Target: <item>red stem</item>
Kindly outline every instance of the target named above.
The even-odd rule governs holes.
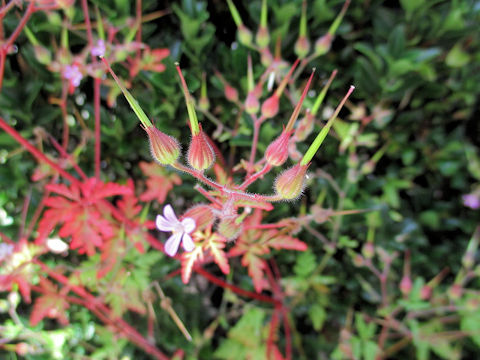
[[[74,177],[59,166],[59,165],[48,158],[40,151],[32,145],[24,138],[13,128],[9,125],[6,122],[1,116],[0,119],[0,127],[11,136],[28,151],[35,157],[36,157],[39,162],[43,162],[47,164],[57,171],[59,174],[72,183],[79,185],[79,181]]]
[[[271,321],[270,322],[270,326],[269,333],[266,346],[267,346],[267,350],[266,355],[267,360],[274,359],[274,357],[272,357],[272,352],[274,343],[274,339],[275,331],[277,330],[278,326],[278,312],[277,314],[278,309],[276,307],[273,313]]]
[[[48,138],[52,144],[60,154],[60,155],[68,160],[72,166],[76,171],[82,178],[83,180],[87,180],[88,178],[81,168],[78,165],[75,161],[70,154],[69,155],[61,145],[57,142],[53,136],[47,133]]]
[[[94,78],[94,105],[95,127],[95,177],[100,180],[101,153],[101,134],[100,129],[101,131],[100,107],[100,92],[101,78]]]
[[[36,224],[44,208],[45,204],[45,200],[49,197],[50,193],[51,192],[47,191],[43,195],[41,200],[33,215],[29,225],[25,234],[25,238],[29,238],[32,232],[33,228]]]
[[[142,0],[137,0],[136,5],[136,19],[138,26],[136,36],[136,41],[141,44],[142,38]],[[139,47],[136,54],[137,60],[139,60],[141,55],[141,50]]]
[[[271,167],[271,165],[267,163],[266,163],[262,170],[252,175],[243,182],[239,187],[240,190],[244,190],[251,184],[264,175],[270,171]]]
[[[145,338],[126,322],[121,318],[114,317],[109,308],[93,295],[80,286],[71,284],[67,277],[52,270],[45,264],[39,260],[35,259],[34,262],[40,266],[48,275],[72,291],[83,299],[83,305],[98,316],[104,322],[118,329],[118,331],[122,333],[133,343],[140,347],[145,351],[160,360],[168,360],[168,357],[161,352],[161,351],[151,344]]]
[[[63,120],[63,124],[62,145],[64,150],[66,151],[68,146],[69,136],[69,128],[67,120],[67,103],[68,85],[65,81],[62,87],[62,95],[60,104],[60,108],[62,113]]]
[[[285,333],[286,343],[285,347],[286,355],[286,360],[290,360],[292,355],[291,333],[291,330],[289,322],[287,309],[284,307],[281,308],[282,313],[283,323]]]
[[[251,152],[249,162],[249,168],[246,174],[250,173],[254,163],[255,159],[258,141],[260,126],[261,124],[260,119],[255,119],[254,122],[254,130],[252,144]]]
[[[93,39],[91,25],[88,8],[87,0],[82,0],[82,8],[84,15],[86,29],[88,42],[90,46],[93,46]],[[91,56],[93,61],[97,59],[93,56]]]
[[[257,300],[273,304],[276,306],[281,306],[280,302],[268,296],[249,291],[245,290],[234,285],[230,284],[219,278],[211,274],[202,268],[201,267],[197,267],[193,270],[200,275],[204,277],[211,282],[223,288],[226,288],[239,295],[248,297]]]

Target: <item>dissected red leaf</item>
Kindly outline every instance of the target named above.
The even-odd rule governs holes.
[[[155,163],[140,162],[139,166],[146,177],[149,177],[146,181],[147,189],[144,193],[140,195],[140,200],[146,202],[154,200],[158,201],[160,203],[164,202],[168,193],[173,187],[175,185],[180,185],[182,182],[180,177],[174,173],[170,173],[162,167]]]
[[[63,184],[48,184],[45,189],[62,196],[51,196],[44,201],[47,208],[39,222],[37,243],[42,242],[57,225],[62,225],[59,231],[59,236],[64,237],[71,236],[70,248],[89,255],[93,255],[98,247],[102,246],[104,241],[114,235],[112,225],[106,219],[110,217],[110,210],[102,202],[104,198],[116,195],[128,195],[132,193],[132,188],[114,183],[103,183],[92,177],[78,186],[74,183],[69,187]]]
[[[255,291],[260,292],[269,285],[264,276],[264,272],[266,264],[263,255],[270,253],[270,249],[283,249],[303,251],[307,250],[307,245],[300,240],[289,235],[286,231],[291,229],[281,227],[274,229],[267,230],[261,229],[256,229],[255,226],[260,225],[262,217],[261,211],[257,210],[247,218],[244,224],[247,230],[243,231],[237,240],[234,247],[229,251],[229,255],[234,256],[242,256],[242,265],[247,267],[249,275],[252,279]]]
[[[182,280],[184,284],[187,284],[189,281],[192,273],[193,267],[198,260],[203,260],[203,253],[202,246],[197,244],[194,250],[190,252],[183,252],[181,256],[181,268]]]
[[[43,295],[37,298],[34,303],[32,312],[30,316],[30,322],[32,326],[37,325],[44,317],[55,318],[63,325],[68,325],[68,320],[66,316],[66,311],[69,307],[69,303],[58,292],[57,287],[45,278],[40,278],[40,286],[44,292]]]

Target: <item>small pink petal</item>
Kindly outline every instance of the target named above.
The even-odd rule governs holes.
[[[177,253],[180,242],[182,238],[182,233],[173,233],[166,242],[164,248],[166,254],[172,257]]]
[[[194,250],[195,246],[195,245],[190,235],[184,233],[182,241],[182,245],[185,251],[190,252]]]
[[[161,215],[157,215],[156,220],[156,227],[161,231],[172,231],[174,228],[174,226],[166,219],[162,216]]]
[[[167,204],[164,208],[164,215],[167,220],[171,223],[174,224],[179,222],[175,214],[171,205],[169,204]]]
[[[189,218],[187,217],[181,221],[181,223],[183,226],[185,233],[190,234],[194,230],[196,226],[195,221],[193,218]]]

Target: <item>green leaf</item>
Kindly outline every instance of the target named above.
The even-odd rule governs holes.
[[[301,253],[297,256],[296,263],[294,267],[294,271],[296,275],[306,278],[307,277],[313,272],[316,266],[316,258],[314,254],[309,250],[306,251]]]
[[[449,52],[446,57],[445,61],[448,66],[453,67],[462,67],[469,63],[471,58],[469,54],[464,51],[460,43],[457,43]]]
[[[308,312],[310,318],[312,322],[313,327],[316,331],[320,331],[322,328],[327,316],[326,312],[324,308],[318,304],[313,304],[310,308]]]

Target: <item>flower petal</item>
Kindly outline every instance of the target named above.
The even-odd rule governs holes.
[[[174,227],[167,219],[160,215],[157,215],[156,220],[156,227],[161,231],[171,231],[175,228]]]
[[[177,218],[171,205],[169,204],[167,204],[164,208],[164,215],[167,220],[172,223],[172,225],[177,223],[179,222]]]
[[[180,242],[182,238],[182,233],[173,233],[166,242],[164,248],[166,254],[172,257],[177,253]]]
[[[183,226],[185,233],[190,234],[195,229],[196,225],[195,220],[192,218],[187,217],[182,220],[181,223]]]
[[[194,250],[195,246],[195,245],[190,235],[189,235],[185,233],[183,236],[182,243],[182,245],[185,251],[190,252]]]

